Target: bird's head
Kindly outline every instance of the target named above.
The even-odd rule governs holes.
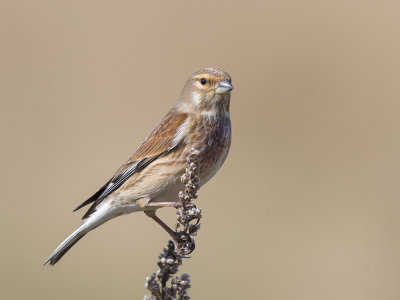
[[[231,78],[229,74],[221,70],[213,68],[207,68],[193,74],[187,81],[181,94],[180,100],[178,103],[187,109],[198,112],[211,113],[222,113],[229,112],[230,92],[233,88],[231,82]]]

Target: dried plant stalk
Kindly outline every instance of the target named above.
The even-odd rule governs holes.
[[[195,248],[195,242],[193,237],[196,236],[200,227],[201,211],[192,201],[197,198],[197,192],[200,186],[200,182],[198,174],[199,170],[199,164],[197,158],[197,154],[194,150],[188,160],[188,166],[185,172],[181,177],[181,182],[185,185],[185,189],[178,194],[179,201],[177,207],[177,220],[175,241],[169,240],[167,246],[158,257],[159,261],[157,264],[159,268],[157,272],[146,278],[146,287],[151,293],[151,295],[145,295],[143,300],[181,300],[190,299],[186,289],[191,288],[189,275],[185,273],[178,277],[174,277],[171,281],[171,285],[167,288],[167,282],[172,276],[178,272],[178,268],[182,263],[182,258],[188,258],[184,255],[190,254]]]

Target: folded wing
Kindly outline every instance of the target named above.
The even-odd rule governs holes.
[[[130,157],[126,163],[121,166],[110,180],[91,197],[76,208],[75,211],[91,203],[94,203],[92,205],[82,218],[85,219],[89,217],[96,209],[97,205],[124,183],[129,177],[145,168],[157,159],[175,150],[181,146],[184,138],[180,133],[182,132],[181,128],[183,127],[188,115],[171,110],[152,131],[135,153]]]

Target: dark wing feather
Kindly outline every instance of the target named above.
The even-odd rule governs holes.
[[[74,212],[91,203],[97,200],[103,193],[106,190],[112,179],[110,179],[107,183],[100,188],[97,192],[84,202],[81,204],[76,208],[72,211]]]
[[[76,208],[75,211],[93,202],[92,205],[82,218],[84,219],[94,212],[96,207],[102,200],[113,192],[125,182],[129,177],[143,169],[160,157],[163,156],[179,147],[181,141],[175,141],[174,138],[181,125],[184,123],[187,118],[187,114],[177,113],[176,111],[172,110],[163,118],[157,127],[155,127],[136,152],[129,158],[127,162],[120,167],[111,180],[110,180],[91,197]]]

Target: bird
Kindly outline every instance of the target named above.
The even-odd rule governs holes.
[[[63,257],[65,253],[90,231],[118,216],[141,211],[165,228],[167,226],[156,215],[157,209],[167,206],[171,203],[175,203],[179,192],[184,187],[180,180],[187,166],[187,159],[195,150],[200,168],[199,175],[201,186],[211,179],[221,167],[227,157],[231,143],[231,124],[229,111],[231,95],[233,87],[230,75],[224,71],[216,68],[205,68],[191,75],[184,85],[176,103],[160,122],[153,129],[136,151],[97,192],[73,211],[77,211],[87,205],[92,204],[83,216],[81,225],[57,247],[44,264],[54,265]],[[173,234],[172,230],[166,230]]]

